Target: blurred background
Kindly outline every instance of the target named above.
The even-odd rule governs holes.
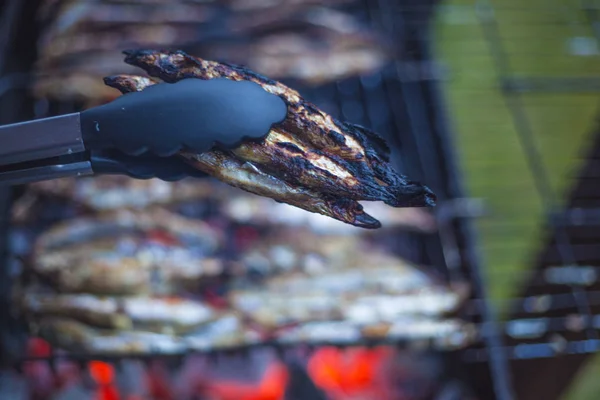
[[[20,187],[0,187],[0,399],[512,399],[596,399],[600,390],[600,209],[600,123],[597,116],[600,85],[600,1],[596,0],[279,0],[4,0],[0,20],[0,124],[79,111],[115,99],[119,92],[104,85],[103,76],[143,72],[124,63],[123,50],[136,48],[181,49],[204,59],[241,64],[291,87],[332,116],[369,127],[388,140],[396,169],[431,187],[440,199],[436,209],[391,209],[375,204],[364,205],[384,226],[371,233],[234,189],[211,179],[170,183],[113,177],[46,182]]]

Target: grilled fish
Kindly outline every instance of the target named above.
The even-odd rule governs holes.
[[[82,29],[87,30],[119,26],[121,24],[137,24],[142,25],[172,23],[181,24],[190,23],[196,25],[210,20],[215,14],[214,10],[209,6],[203,4],[181,3],[176,5],[170,4],[150,4],[115,3],[96,1],[71,1],[63,3],[62,7],[46,31],[46,41],[50,36],[55,37],[62,34]]]
[[[449,287],[434,275],[387,252],[364,244],[352,237],[324,236],[301,232],[294,238],[295,230],[279,230],[253,245],[241,258],[247,269],[263,270],[270,276],[258,287],[250,285],[243,279],[235,280],[229,295],[230,304],[237,310],[266,328],[279,328],[289,324],[340,319],[359,324],[371,324],[390,323],[404,316],[424,316],[432,318],[439,318],[457,311],[468,297],[469,289],[466,284]]]
[[[419,293],[403,290],[402,286],[409,284],[410,277],[404,277],[396,271],[376,268],[374,270],[356,271],[338,271],[322,277],[318,276],[302,280],[290,277],[286,283],[285,278],[271,279],[264,288],[231,291],[230,300],[234,308],[267,328],[278,328],[287,324],[319,320],[342,319],[359,323],[377,323],[392,322],[398,318],[408,316],[424,316],[436,318],[455,311],[464,301],[461,294],[440,286],[426,285]],[[359,280],[366,276],[378,277],[363,285]],[[378,292],[380,286],[383,290]]]
[[[259,342],[260,338],[258,334],[244,325],[239,316],[233,313],[227,313],[189,333],[184,335],[177,335],[163,334],[137,330],[128,331],[94,328],[70,318],[46,317],[30,322],[30,329],[32,333],[43,338],[53,345],[64,350],[94,355],[106,354],[126,356],[140,354],[180,354],[190,350],[197,350],[220,349],[252,344]]]
[[[200,280],[220,274],[223,268],[223,261],[214,257],[223,239],[219,231],[199,221],[191,221],[163,210],[156,210],[140,213],[120,212],[96,218],[80,219],[60,224],[41,235],[36,242],[31,270],[51,283],[54,289],[62,293],[87,293],[103,295],[122,295],[147,294],[170,295],[180,290],[198,285]]]
[[[194,45],[190,45],[190,49],[209,55],[214,59],[246,65],[256,71],[276,79],[296,79],[306,84],[314,86],[341,79],[368,74],[381,68],[388,62],[389,55],[376,39],[354,37],[346,38],[349,34],[320,33],[312,35],[301,32],[284,32],[256,38],[250,43],[217,43],[209,45],[200,45],[197,51]]]
[[[50,98],[61,101],[79,101],[84,102],[86,107],[92,107],[101,105],[107,101],[111,101],[115,99],[114,91],[99,83],[96,75],[76,72],[72,74],[57,75],[52,77],[43,74],[38,77],[33,88],[34,95],[39,98]]]
[[[229,152],[216,149],[207,153],[199,154],[183,151],[179,154],[200,170],[236,187],[313,212],[320,213],[353,225],[368,228],[380,228],[380,222],[364,212],[359,200],[380,201],[395,207],[422,207],[435,205],[435,197],[430,189],[393,171],[389,163],[389,148],[379,136],[363,127],[338,121],[303,99],[297,92],[279,83],[239,66],[208,61],[190,56],[181,51],[167,52],[142,50],[126,52],[126,63],[143,68],[150,76],[172,83],[186,78],[247,80],[260,84],[267,92],[280,96],[288,106],[288,115],[283,122],[274,126],[262,142],[246,142]],[[129,76],[113,76],[105,78],[105,83],[125,93],[155,84],[154,80],[141,83],[141,79]]]
[[[103,330],[96,329],[70,318],[60,318],[46,317],[32,323],[32,331],[53,345],[64,350],[89,354],[102,354],[129,355],[153,353],[164,354],[177,354],[186,350],[185,345],[181,339],[175,336],[141,331],[125,331]]]
[[[364,212],[361,204],[353,200],[324,195],[316,191],[310,190],[300,186],[293,185],[277,177],[268,174],[258,168],[255,164],[242,161],[219,150],[201,154],[182,153],[191,163],[199,169],[231,185],[258,195],[269,197],[277,201],[286,203],[311,212],[316,212],[359,227],[370,228],[380,228],[380,222]]]
[[[36,293],[29,288],[21,300],[21,307],[23,312],[36,317],[69,317],[96,327],[120,330],[146,330],[159,333],[183,333],[188,332],[217,317],[214,310],[201,302],[174,297],[103,297],[85,294],[68,294]]]
[[[247,42],[217,41],[202,45],[197,51],[194,46],[184,47],[194,53],[202,54],[213,59],[244,65],[260,73],[275,79],[292,78],[309,85],[318,85],[352,76],[360,76],[380,69],[394,56],[394,47],[386,38],[362,24],[350,14],[322,7],[308,7],[304,4],[296,4],[295,7],[285,8],[280,7],[248,13],[241,13],[233,16],[231,28],[234,32],[252,38]]]
[[[388,323],[376,324],[358,324],[353,321],[340,320],[308,322],[283,330],[277,334],[277,340],[283,344],[302,343],[312,343],[317,344],[330,343],[337,344],[352,343],[365,338],[370,339],[396,341],[400,340],[405,341],[415,340],[431,342],[433,348],[440,350],[461,349],[472,343],[476,336],[475,325],[455,319],[438,320],[420,317],[402,317]]]
[[[123,27],[119,26],[106,31],[86,31],[78,30],[76,34],[68,34],[54,35],[50,33],[39,42],[40,54],[39,68],[43,70],[57,60],[70,55],[75,55],[83,59],[94,53],[103,52],[111,52],[120,46],[169,46],[173,43],[187,43],[197,35],[197,27],[183,25],[166,24],[155,24],[144,26],[127,25]]]
[[[219,197],[219,190],[211,182],[204,180],[190,179],[174,182],[166,182],[158,179],[140,180],[118,175],[106,175],[89,178],[66,178],[50,181],[37,182],[29,185],[28,192],[34,195],[42,195],[63,198],[94,211],[105,211],[125,208],[138,209],[156,205],[168,205],[193,200],[201,200]],[[127,83],[133,84],[134,80]]]

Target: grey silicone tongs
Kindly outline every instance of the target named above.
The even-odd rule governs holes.
[[[0,184],[20,184],[63,177],[99,174],[121,174],[140,179],[157,178],[168,180],[176,180],[188,176],[202,176],[174,155],[181,149],[190,150],[200,153],[207,151],[215,146],[228,147],[236,146],[243,140],[255,140],[263,138],[273,124],[282,121],[286,115],[286,104],[278,97],[268,93],[255,83],[243,81],[239,82],[223,79],[204,80],[186,79],[173,84],[165,83],[151,86],[140,92],[126,94],[107,104],[77,113],[0,126]]]

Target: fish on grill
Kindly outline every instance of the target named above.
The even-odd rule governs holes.
[[[123,4],[107,2],[69,1],[61,4],[43,29],[37,44],[38,48],[38,59],[36,66],[40,80],[52,82],[57,77],[78,73],[79,75],[94,74],[97,79],[108,72],[107,66],[121,64],[121,59],[112,62],[115,49],[133,47],[148,46],[169,47],[176,43],[180,45],[197,41],[199,25],[213,18],[212,8],[199,4],[179,4],[175,7],[171,4]],[[58,96],[61,90],[48,92]],[[99,57],[98,53],[108,52]],[[98,68],[104,68],[101,73]]]
[[[171,83],[188,78],[204,79],[223,78],[256,82],[268,92],[280,96],[289,109],[286,119],[272,128],[262,142],[245,142],[230,151],[216,150],[200,154],[183,150],[178,154],[200,170],[238,188],[310,211],[319,213],[362,228],[377,228],[382,225],[373,217],[365,213],[359,201],[382,201],[393,207],[425,207],[435,205],[435,197],[430,189],[395,172],[389,162],[389,149],[384,140],[364,127],[336,120],[305,100],[294,90],[240,66],[209,61],[193,57],[181,51],[167,52],[141,50],[126,52],[126,62],[143,69],[152,77]],[[139,79],[131,83],[125,83],[134,78],[128,76],[112,76],[105,79],[106,84],[126,93],[142,89]],[[154,81],[147,81],[147,86],[154,85]]]
[[[171,23],[178,24],[198,24],[210,20],[215,14],[213,8],[205,4],[193,3],[186,4],[182,3],[175,5],[171,4],[113,3],[102,1],[69,1],[63,3],[50,24],[46,29],[47,35],[45,39],[73,31],[109,28],[121,25],[134,24],[142,25]]]
[[[342,41],[341,35],[320,34],[311,36],[304,33],[289,32],[280,34],[273,34],[258,38],[249,43],[216,43],[209,46],[201,46],[197,51],[192,44],[192,48],[194,52],[198,51],[211,56],[211,58],[246,65],[256,71],[276,79],[295,79],[309,85],[320,85],[325,83],[350,77],[363,75],[379,69],[385,65],[389,57],[386,51],[376,41],[369,38],[357,38],[353,40]]]
[[[232,307],[267,329],[278,329],[287,325],[315,321],[341,319],[359,324],[369,324],[390,323],[399,318],[410,316],[417,316],[436,319],[456,311],[466,298],[466,293],[428,282],[416,287],[412,286],[414,279],[409,272],[390,268],[369,267],[362,270],[352,269],[348,270],[342,269],[314,276],[302,276],[302,274],[289,274],[267,280],[264,287],[234,290],[229,294]]]
[[[153,209],[148,212],[132,212],[122,211],[93,218],[85,218],[64,222],[41,235],[35,243],[30,271],[51,284],[54,289],[62,293],[85,293],[103,295],[140,295],[144,294],[171,295],[187,288],[196,289],[201,280],[220,275],[224,267],[222,259],[215,257],[215,253],[220,247],[223,240],[221,232],[199,221],[192,221],[161,209]]]
[[[188,332],[216,318],[217,314],[215,310],[199,301],[189,300],[177,297],[106,297],[87,294],[61,294],[38,291],[30,286],[19,300],[20,308],[23,313],[33,318],[52,317],[67,317],[100,328],[123,330],[140,330],[160,333],[179,334]]]
[[[40,70],[44,71],[55,65],[60,65],[57,61],[63,61],[63,68],[68,66],[67,61],[73,61],[64,58],[68,56],[75,56],[84,59],[88,56],[94,56],[101,52],[113,52],[115,47],[124,46],[130,47],[139,46],[169,46],[173,43],[186,43],[197,36],[197,27],[191,26],[180,26],[172,24],[161,23],[144,26],[120,26],[107,30],[96,31],[78,30],[77,34],[69,34],[53,35],[49,32],[46,39],[39,42],[40,54],[38,64]]]
[[[46,317],[29,321],[30,331],[60,349],[92,356],[101,355],[125,356],[151,354],[179,354],[192,350],[218,350],[260,343],[265,334],[246,325],[236,313],[229,313],[203,325],[194,331],[181,335],[177,335],[136,330],[99,329],[67,317]],[[435,349],[457,349],[465,347],[476,338],[476,330],[473,324],[456,319],[437,319],[415,316],[403,316],[389,322],[375,323],[360,323],[356,321],[333,319],[318,321],[309,321],[282,328],[270,335],[283,344],[314,344],[333,343],[337,344],[350,343],[365,339],[397,341],[429,341]]]
[[[185,346],[178,337],[171,335],[140,331],[126,331],[104,330],[91,327],[74,319],[68,318],[62,318],[46,317],[32,322],[30,329],[34,334],[44,339],[53,345],[61,349],[77,353],[94,354],[132,355],[152,353],[163,354],[177,354],[185,351]]]
[[[317,235],[304,227],[291,227],[293,228],[274,229],[266,235],[251,243],[248,248],[240,253],[238,261],[238,269],[254,276],[266,276],[266,277],[300,271],[312,274],[325,272],[331,269],[347,264],[347,260],[368,249],[362,246],[358,235]]]
[[[351,76],[361,75],[380,69],[391,59],[394,47],[385,37],[361,23],[351,14],[324,7],[348,1],[299,1],[210,4],[214,1],[178,1],[170,5],[166,0],[150,1],[112,1],[50,0],[43,3],[38,15],[41,25],[34,92],[37,97],[80,102],[89,107],[113,100],[114,96],[99,84],[101,77],[109,74],[128,73],[127,69],[115,70],[122,62],[114,58],[115,51],[124,48],[179,48],[214,59],[246,65],[257,71],[277,79],[292,78],[310,85],[317,85]]]
[[[204,55],[209,58],[247,66],[257,72],[275,79],[295,79],[309,85],[318,85],[352,76],[361,76],[378,70],[385,66],[394,55],[394,46],[387,38],[361,23],[351,14],[322,7],[298,7],[290,9],[277,8],[267,12],[263,10],[248,14],[244,13],[232,16],[231,30],[240,35],[248,36],[250,40],[246,42],[227,41],[223,42],[214,41],[196,50],[193,45],[189,48],[191,52]]]
[[[264,276],[259,286],[243,277],[234,280],[228,295],[230,306],[267,330],[278,330],[290,325],[321,321],[343,320],[351,324],[375,326],[382,324],[389,324],[406,317],[442,319],[455,313],[470,295],[469,284],[456,282],[450,286],[430,271],[405,261],[378,247],[368,244],[354,236],[320,235],[294,229],[278,229],[252,244],[239,258],[245,270],[258,272],[252,276]]]
[[[233,313],[227,313],[184,335],[176,335],[135,330],[120,330],[95,328],[68,317],[47,317],[30,321],[30,331],[58,348],[68,351],[90,355],[113,355],[120,356],[151,354],[180,354],[192,350],[216,350],[253,344],[259,342],[260,338],[258,333],[246,327],[240,317]]]
[[[97,4],[102,3],[107,5],[152,6],[162,6],[167,5],[176,10],[180,5],[209,4],[214,2],[214,0],[184,0],[180,1],[166,0],[104,0],[100,1],[74,0],[43,0],[38,8],[37,15],[37,19],[42,22],[46,22],[54,19],[62,14],[69,14],[73,17],[81,16],[87,9],[87,3]],[[68,12],[74,9],[74,11]],[[67,21],[69,19],[65,17]]]
[[[63,178],[58,180],[37,182],[29,185],[27,192],[34,196],[50,196],[67,200],[77,205],[93,211],[105,211],[125,208],[138,209],[158,205],[170,205],[193,200],[202,200],[216,198],[220,195],[220,189],[209,181],[190,178],[175,182],[167,182],[157,179],[139,180],[124,176],[112,175],[104,175],[91,178]]]
[[[34,95],[38,98],[51,99],[61,101],[71,101],[84,102],[87,107],[96,106],[115,99],[119,94],[102,82],[102,77],[108,74],[135,74],[138,70],[133,67],[123,66],[122,57],[111,51],[97,51],[99,52],[81,54],[77,53],[65,55],[61,57],[41,57],[36,64],[36,79],[32,89]]]
[[[253,35],[268,32],[279,33],[302,30],[310,32],[312,28],[319,27],[340,33],[366,33],[370,32],[358,19],[349,13],[318,5],[306,4],[293,4],[263,9],[250,10],[232,15],[231,29],[236,32],[241,32]]]
[[[445,319],[439,320],[422,317],[409,316],[397,319],[391,322],[376,324],[359,324],[354,321],[343,320],[321,321],[308,322],[284,329],[276,334],[276,340],[282,344],[305,343],[325,344],[329,343],[336,344],[350,344],[363,339],[391,341],[428,341],[437,350],[454,350],[466,347],[476,339],[476,329],[474,324],[455,319]]]
[[[107,90],[106,86],[98,82],[98,77],[93,74],[75,72],[71,74],[58,74],[53,76],[49,76],[45,74],[40,74],[33,87],[33,92],[36,97],[43,99],[52,99],[60,101],[70,101],[83,102],[86,107],[91,107],[98,106],[108,101],[113,101],[116,97],[113,90]]]

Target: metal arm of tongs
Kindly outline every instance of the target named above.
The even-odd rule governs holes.
[[[81,176],[93,174],[92,165],[85,147],[81,131],[80,112],[66,115],[0,126],[0,184],[13,185],[72,176]]]
[[[78,113],[0,126],[0,184],[12,185],[59,178],[97,174],[122,174],[138,179],[158,178],[169,181],[191,176],[206,176],[175,155],[182,149],[199,153],[211,150],[217,145],[230,148],[247,139],[262,139],[269,131],[272,124],[282,121],[288,112],[285,103],[277,96],[268,93],[255,83],[244,81],[237,82],[225,79],[202,80],[198,79],[186,79],[176,83],[154,85],[141,92],[128,93],[107,104]]]

